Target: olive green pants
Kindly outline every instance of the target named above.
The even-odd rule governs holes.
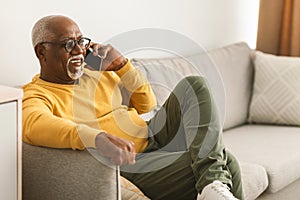
[[[149,144],[143,153],[137,154],[136,165],[126,166],[121,168],[121,174],[135,184],[150,198],[154,200],[162,199],[167,200],[191,200],[196,199],[198,193],[200,193],[204,187],[215,180],[219,180],[229,186],[235,197],[243,200],[243,195],[240,171],[239,165],[234,156],[227,151],[222,142],[222,136],[220,123],[215,105],[206,82],[202,77],[196,76],[192,76],[183,79],[175,88],[165,103],[155,116],[148,122],[149,132]]]

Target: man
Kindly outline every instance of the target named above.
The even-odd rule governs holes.
[[[32,41],[35,53],[40,63],[40,74],[35,76],[30,84],[24,85],[23,114],[23,140],[30,144],[55,148],[69,148],[81,150],[87,148],[96,149],[99,154],[107,158],[114,164],[122,166],[122,175],[132,181],[148,196],[152,199],[195,199],[200,194],[199,199],[217,200],[226,199],[243,199],[242,188],[239,166],[236,160],[223,146],[217,114],[208,88],[203,77],[188,77],[180,81],[160,111],[149,122],[145,122],[139,115],[151,111],[156,105],[156,101],[150,85],[144,76],[127,59],[111,46],[94,43],[84,37],[76,23],[68,17],[57,15],[43,17],[34,26],[32,32]],[[100,71],[93,71],[83,62],[89,48],[103,59]],[[121,86],[129,93],[130,99],[128,106],[122,104],[122,97]]]

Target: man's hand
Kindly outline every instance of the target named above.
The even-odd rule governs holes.
[[[135,162],[135,154],[134,143],[130,141],[120,138],[110,134],[107,134],[103,132],[100,132],[96,137],[95,143],[96,147],[100,154],[110,159],[113,164],[118,165],[134,164]]]
[[[109,44],[108,45],[104,45],[96,43],[91,43],[91,46],[90,46],[93,50],[93,55],[96,56],[100,56],[102,60],[102,65],[100,70],[107,71],[116,71],[120,69],[127,63],[127,59],[118,51]]]

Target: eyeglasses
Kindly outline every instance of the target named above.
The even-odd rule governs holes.
[[[76,45],[76,43],[79,45],[82,50],[86,50],[89,45],[91,41],[91,39],[84,37],[81,38],[77,40],[77,41],[73,39],[69,39],[64,43],[49,42],[47,41],[39,43],[40,44],[50,44],[59,45],[63,45],[66,51],[69,53],[73,51]]]

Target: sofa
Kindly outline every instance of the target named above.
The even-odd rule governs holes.
[[[234,154],[240,163],[241,168],[245,199],[250,200],[300,199],[300,156],[299,143],[300,139],[299,116],[297,108],[300,108],[297,91],[300,87],[297,78],[293,78],[297,73],[300,62],[298,58],[289,58],[270,55],[250,49],[244,41],[234,44],[187,56],[160,58],[134,58],[130,61],[145,74],[152,86],[158,102],[158,110],[176,83],[184,76],[195,75],[208,76],[208,81],[212,88],[223,124],[223,135],[226,148]],[[49,199],[70,199],[75,200],[83,199],[104,200],[118,199],[118,173],[115,167],[100,162],[86,150],[82,151],[75,151],[68,149],[53,149],[33,146],[23,143],[23,186],[22,191],[24,200]],[[135,195],[136,188],[131,190],[123,183],[121,189],[123,199],[148,199],[142,195]],[[286,64],[293,66],[290,73],[285,77],[277,78],[284,73],[288,67],[283,68]],[[292,92],[288,93],[288,88],[278,84],[282,79],[287,80],[283,85],[288,85]],[[149,118],[156,110],[141,117]],[[280,64],[278,71],[271,69],[275,67]],[[281,114],[277,116],[279,110]]]

